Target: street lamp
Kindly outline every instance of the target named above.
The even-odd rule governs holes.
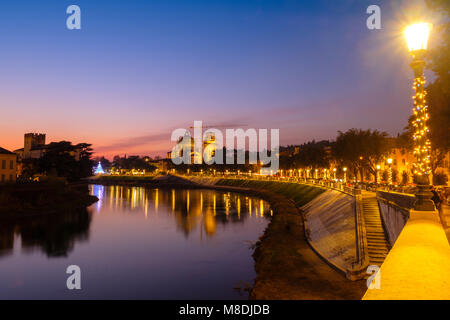
[[[376,168],[377,169],[376,172],[376,179],[377,185],[380,181],[380,167],[381,169],[380,165],[377,165]]]
[[[388,184],[391,185],[392,183],[392,170],[391,165],[393,160],[391,159],[393,158],[388,158],[387,161],[388,165],[389,163],[388,170]]]
[[[335,181],[336,179],[336,173],[337,169],[335,168],[333,168],[334,178]]]
[[[415,92],[413,97],[414,105],[413,112],[414,118],[413,122],[414,132],[413,136],[415,161],[414,166],[414,173],[416,178],[417,188],[416,196],[417,200],[414,209],[418,211],[435,211],[434,202],[431,200],[432,194],[430,191],[431,188],[429,179],[430,167],[431,144],[428,137],[429,131],[427,124],[429,119],[428,108],[426,101],[426,92],[424,88],[425,83],[424,70],[425,63],[424,56],[426,52],[429,36],[432,26],[431,24],[422,22],[410,25],[404,31],[409,50],[413,59],[410,65],[414,72],[414,81],[413,88]]]
[[[347,181],[346,173],[347,169],[346,167],[343,168],[344,174],[344,183],[348,182]]]

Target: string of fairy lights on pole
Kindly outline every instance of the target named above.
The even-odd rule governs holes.
[[[414,174],[419,175],[428,175],[431,169],[430,165],[431,143],[428,137],[429,133],[429,127],[426,125],[429,119],[428,106],[426,100],[426,91],[424,87],[426,82],[425,77],[422,72],[422,74],[415,77],[413,87],[415,91],[415,95],[413,96],[414,106],[413,110],[414,118],[413,122],[414,130],[413,136],[414,142],[414,153],[416,160],[414,164]]]
[[[414,106],[413,109],[413,120],[412,124],[414,128],[413,136],[414,144],[414,154],[416,160],[413,165],[415,175],[421,177],[424,182],[428,177],[430,170],[431,143],[428,137],[429,133],[429,128],[427,124],[429,119],[428,106],[426,100],[426,91],[424,87],[426,82],[424,74],[425,61],[424,56],[426,52],[428,40],[431,28],[431,24],[427,23],[417,23],[411,25],[405,29],[405,35],[408,45],[409,50],[413,58],[411,65],[414,72],[414,77],[413,88],[415,93],[413,97]]]
[[[414,77],[413,88],[415,93],[413,97],[414,106],[413,109],[413,120],[412,124],[414,128],[413,135],[415,160],[413,164],[413,172],[417,183],[416,200],[413,210],[422,211],[434,211],[435,207],[431,197],[429,176],[431,172],[431,143],[429,139],[429,128],[427,124],[430,118],[429,113],[429,108],[426,99],[426,91],[424,87],[426,82],[424,74],[425,61],[424,58],[426,53],[429,35],[432,27],[429,23],[420,22],[408,26],[405,30],[405,35],[410,53],[413,59],[410,65],[414,72]]]

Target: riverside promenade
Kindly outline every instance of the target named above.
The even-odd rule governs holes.
[[[246,177],[178,176],[156,178],[149,186],[156,187],[208,188],[252,194],[265,199],[271,204],[274,212],[272,220],[257,245],[254,255],[257,277],[250,297],[254,299],[363,299],[369,300],[390,299],[450,299],[450,248],[448,236],[449,211],[447,206],[442,212],[417,212],[411,209],[415,201],[414,195],[380,190],[375,192],[352,188],[328,181],[283,181],[268,178],[250,179]],[[347,259],[347,267],[339,268],[336,253],[342,245],[347,253],[353,252],[348,240],[341,242],[339,232],[352,232],[350,215],[335,210],[339,202],[329,201],[327,206],[318,205],[319,211],[305,214],[301,208],[329,191],[339,192],[352,197],[354,205],[355,253],[354,263],[349,265]],[[349,281],[369,277],[373,278],[371,289],[367,289],[366,280]],[[325,237],[310,237],[311,232],[323,230]],[[371,233],[371,229],[375,228],[376,233]]]
[[[360,209],[362,219],[356,218],[357,229],[363,234],[363,246],[367,248],[358,253],[366,255],[367,265],[363,262],[359,267],[362,272],[366,266],[370,266],[370,270],[366,269],[366,277],[372,274],[373,278],[372,285],[366,292],[363,299],[367,300],[404,299],[450,299],[450,248],[448,236],[449,211],[446,206],[439,216],[438,211],[430,212],[418,212],[411,209],[412,206],[405,208],[400,206],[393,201],[386,201],[373,192],[369,191],[343,188],[343,191],[360,198]],[[403,201],[409,197],[411,204],[415,200],[413,195],[385,192],[383,197],[389,196],[392,200],[398,198]],[[323,188],[334,189],[332,184],[322,182]],[[333,259],[322,252],[324,258],[329,262]],[[305,237],[305,243],[309,241],[303,232],[296,237]],[[394,208],[389,214],[385,212],[387,207]],[[300,299],[293,294],[289,299]],[[383,206],[376,204],[383,201]],[[389,231],[389,240],[386,236]],[[374,217],[374,211],[378,213]],[[299,283],[305,283],[302,279]],[[392,249],[388,250],[392,244]],[[375,274],[371,273],[378,270]]]

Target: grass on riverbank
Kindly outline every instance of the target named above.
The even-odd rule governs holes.
[[[292,199],[295,203],[298,208],[306,204],[317,196],[325,191],[325,189],[300,184],[296,183],[287,182],[271,181],[255,180],[243,179],[221,179],[215,184],[217,185],[238,187],[264,190],[272,192],[286,197]]]

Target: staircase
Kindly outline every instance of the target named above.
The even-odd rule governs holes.
[[[367,241],[369,261],[369,265],[376,265],[381,266],[387,255],[390,249],[383,226],[376,197],[376,193],[370,192],[362,192],[362,198],[363,212]]]

